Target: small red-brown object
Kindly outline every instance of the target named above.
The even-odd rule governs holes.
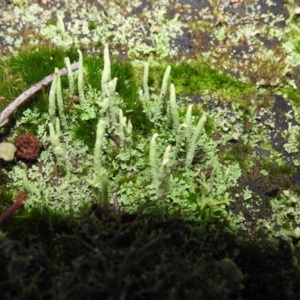
[[[20,136],[16,139],[16,140],[14,144],[16,146],[17,150],[16,156],[21,159],[34,160],[38,158],[40,150],[41,150],[42,146],[42,144],[39,139],[35,136],[31,134],[25,134]]]
[[[23,203],[27,196],[25,192],[20,192],[17,196],[17,198],[15,202],[2,214],[0,216],[0,226],[2,225],[4,221],[5,221],[17,210],[21,207]]]

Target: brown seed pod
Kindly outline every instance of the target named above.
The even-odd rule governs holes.
[[[26,134],[19,136],[16,140],[14,144],[16,146],[17,150],[16,156],[21,159],[34,160],[38,158],[40,150],[41,150],[42,144],[39,139],[35,136],[31,134]]]

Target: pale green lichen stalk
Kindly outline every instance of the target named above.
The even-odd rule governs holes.
[[[98,174],[102,167],[102,163],[103,159],[102,160],[103,155],[102,151],[104,138],[105,135],[106,123],[104,120],[100,119],[97,126],[96,136],[96,140],[94,152],[94,170],[95,174]]]
[[[61,144],[60,141],[61,131],[60,122],[59,118],[56,118],[56,123],[55,130],[53,124],[51,123],[48,124],[49,127],[50,139],[53,146],[54,152],[55,155],[57,160],[57,164],[63,169],[66,171],[67,175],[70,175],[71,167],[72,169],[70,162],[66,156],[65,150]]]
[[[64,59],[68,73],[67,76],[68,76],[69,88],[69,94],[72,95],[74,94],[74,86],[75,88],[73,73],[71,67],[70,59],[68,57],[64,58]]]
[[[144,64],[144,68],[143,85],[143,99],[145,103],[146,101],[146,104],[149,100],[150,101],[149,87],[148,84],[149,68],[149,64],[150,63],[146,62]]]
[[[164,153],[162,162],[159,170],[158,177],[158,182],[157,193],[156,195],[158,200],[163,200],[163,199],[169,191],[170,185],[171,170],[170,167],[170,159],[171,145],[169,145],[166,149]]]
[[[108,207],[109,203],[108,190],[109,181],[108,183],[108,173],[106,169],[105,168],[101,168],[100,172],[101,196],[101,203],[103,207]]]
[[[110,130],[116,123],[117,125],[117,116],[118,114],[115,103],[116,103],[117,97],[116,88],[117,82],[117,78],[114,78],[114,79],[109,82],[108,82],[106,91],[109,101],[108,112],[107,117],[107,121],[110,126]]]
[[[125,141],[124,145],[127,152],[128,151],[131,149],[132,145],[132,134],[133,126],[131,122],[131,120],[128,120],[126,127],[124,128],[125,130]]]
[[[153,182],[156,187],[158,187],[159,183],[157,165],[157,160],[156,147],[157,149],[156,143],[156,139],[158,136],[158,134],[156,132],[152,137],[150,144],[150,153],[149,151],[150,156],[149,157],[150,161],[150,165],[152,174]]]
[[[139,91],[139,100],[141,101],[143,108],[143,110],[146,114],[150,121],[152,114],[150,107],[149,109],[150,99],[150,98],[148,82],[149,70],[149,66],[148,62],[145,62],[144,65],[143,85],[143,89],[140,88]]]
[[[191,139],[191,140],[186,142],[188,142],[188,147],[186,157],[186,164],[185,162],[186,167],[189,167],[192,163],[197,145],[198,140],[201,133],[205,134],[204,130],[204,126],[206,121],[206,114],[203,114],[198,123],[195,129]]]
[[[176,145],[174,151],[174,156],[176,157],[179,153],[181,149],[184,139],[184,134],[187,126],[186,124],[182,124],[178,127],[176,137]]]
[[[57,24],[56,24],[58,29],[60,30],[63,36],[67,33],[66,32],[64,22],[62,17],[58,12],[57,15]]]
[[[169,165],[170,157],[171,146],[169,145],[166,149],[164,153],[162,162],[159,168],[158,169],[157,161],[156,147],[157,149],[156,141],[156,137],[157,139],[158,135],[156,132],[152,137],[150,144],[150,157],[149,155],[151,171],[152,173],[153,183],[156,189],[156,196],[157,200],[161,200],[165,196],[169,189],[170,183],[171,170]]]
[[[102,97],[95,102],[101,107],[102,113],[106,117],[107,127],[110,131],[117,122],[118,111],[115,106],[117,95],[116,89],[117,83],[117,78],[111,79],[111,65],[109,53],[109,48],[106,43],[104,50],[103,58],[104,60],[104,65],[102,73],[101,82],[101,93]]]
[[[88,177],[87,181],[88,185],[93,187],[97,189],[100,193],[100,201],[102,206],[107,207],[109,203],[108,196],[108,171],[104,166],[103,155],[104,157],[103,151],[103,147],[105,136],[106,123],[104,119],[100,119],[98,122],[96,134],[96,139],[94,151],[93,164],[93,168],[92,179]]]
[[[150,99],[149,89],[148,84],[149,66],[148,62],[144,64],[143,88],[139,90],[139,99],[142,103],[143,109],[150,121],[151,121],[155,124],[159,124],[163,115],[164,102],[165,102],[168,86],[168,82],[171,70],[170,66],[167,67],[164,74],[160,95],[156,98],[154,97],[155,101],[151,102]],[[172,116],[170,109],[172,108],[173,113],[176,109],[176,102],[175,89],[173,85],[169,106],[167,106],[168,110],[167,115],[169,118],[170,123],[175,122],[174,126],[178,125],[174,131],[176,132],[179,125],[179,121],[178,116]]]
[[[68,128],[66,118],[64,111],[64,107],[62,94],[61,87],[61,81],[60,77],[59,70],[58,68],[55,68],[56,84],[56,95],[58,111],[59,116],[62,126],[66,131]]]
[[[173,131],[175,136],[179,127],[179,118],[177,106],[176,101],[176,95],[175,88],[174,84],[171,84],[170,89],[170,101],[169,103],[170,107],[169,109],[170,115],[169,119],[170,118],[172,122]]]
[[[192,136],[192,111],[193,105],[189,105],[187,110],[185,118],[185,122],[184,122],[186,126],[185,129],[185,139],[186,141],[190,141]]]
[[[108,44],[106,44],[104,50],[104,66],[102,74],[101,83],[101,90],[103,95],[106,96],[107,96],[108,88],[108,84],[111,80],[111,65],[109,53],[109,49]]]
[[[60,140],[61,132],[60,123],[58,118],[56,118],[56,124],[55,130],[53,124],[51,123],[48,124],[49,128],[50,139],[51,143],[54,147],[58,146],[60,144]]]
[[[56,111],[58,107],[58,114],[62,123],[63,127],[65,130],[68,128],[66,118],[64,111],[64,107],[61,88],[61,82],[60,78],[59,69],[55,68],[54,78],[53,79],[50,90],[49,97],[49,105],[48,110],[50,122],[54,126],[56,122]]]
[[[171,66],[168,66],[164,74],[163,80],[161,88],[161,92],[157,101],[154,118],[154,121],[156,121],[160,118],[162,113],[163,105],[167,91],[168,83],[169,78],[171,70]]]
[[[126,151],[130,150],[132,142],[132,124],[130,120],[129,119],[127,123],[127,118],[123,116],[123,112],[122,109],[120,109],[119,118],[120,127],[119,132],[120,140],[121,144]]]
[[[49,94],[49,103],[48,110],[50,122],[54,125],[55,125],[56,119],[56,94],[57,78],[56,74],[55,74],[52,82]]]
[[[83,61],[82,52],[79,50],[77,50],[77,51],[79,55],[79,60],[78,77],[78,89],[80,102],[83,104],[87,101],[85,100],[84,87],[84,74]]]
[[[93,181],[89,181],[91,185],[98,188],[101,192],[101,204],[105,207],[107,207],[109,202],[108,199],[108,173],[106,169],[104,168],[103,163],[103,157],[104,155],[102,150],[105,136],[106,122],[102,119],[100,119],[97,126],[96,139],[95,147],[94,152],[94,168]]]

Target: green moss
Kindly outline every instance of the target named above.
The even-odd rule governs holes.
[[[8,174],[12,169],[14,165],[10,163],[12,162],[6,162],[2,159],[0,159],[0,207],[0,211],[2,212],[8,208],[12,203],[12,202],[16,200],[14,198],[17,191],[15,191],[12,189],[8,189],[7,186],[10,181]]]
[[[8,64],[7,60],[0,59],[0,93],[1,97],[0,106],[0,110],[2,110],[13,100],[26,89],[26,84],[23,82],[21,74],[17,73],[13,73],[11,69]]]
[[[88,146],[91,151],[95,146],[95,143],[96,131],[98,120],[96,119],[91,120],[83,121],[78,118],[76,124],[74,131],[75,137],[75,138],[80,140],[84,142],[84,144]]]
[[[289,178],[284,178],[281,183],[281,187],[284,189],[288,189],[291,188],[291,182]]]
[[[5,190],[4,188],[0,188],[0,198],[1,200],[0,205],[0,209],[1,213],[5,211],[15,200],[14,197],[14,193],[10,190]]]
[[[0,101],[0,110],[6,107],[8,103],[12,101],[30,87],[54,72],[55,67],[61,68],[65,67],[64,58],[68,56],[71,61],[76,61],[78,56],[76,50],[64,50],[60,48],[55,48],[47,46],[42,46],[37,48],[29,47],[8,59],[0,59],[0,94],[6,101]],[[48,111],[48,93],[51,85],[45,87],[30,97],[30,99],[23,104],[16,114],[19,116],[22,110],[28,107],[38,107],[43,112]],[[66,78],[62,78],[62,86],[66,88],[68,83]]]
[[[224,161],[234,162],[238,162],[243,172],[247,171],[249,168],[249,160],[251,160],[251,156],[253,152],[252,148],[249,144],[245,144],[241,142],[237,142],[239,143],[234,144],[228,149],[225,152],[223,157]]]
[[[84,216],[76,220],[55,218],[51,223],[48,212],[37,212],[32,221],[19,227],[9,234],[0,238],[1,269],[0,280],[2,285],[0,291],[1,299],[18,298],[34,299],[38,292],[39,297],[53,299],[61,298],[66,294],[73,299],[93,299],[97,296],[106,300],[110,297],[119,298],[125,293],[130,295],[130,299],[179,299],[229,299],[231,295],[239,295],[243,276],[237,265],[226,254],[226,245],[223,234],[218,235],[219,230],[214,229],[214,224],[206,225],[187,223],[174,219],[161,220],[150,216],[144,216],[123,214],[116,216],[95,206],[95,216],[91,218]],[[24,229],[33,235],[28,239],[21,238],[24,233]],[[174,264],[179,267],[180,271],[174,273]],[[61,274],[73,274],[63,279]],[[189,257],[189,260],[183,262],[182,257]],[[170,278],[160,274],[172,274]],[[182,288],[173,290],[175,285]],[[57,280],[61,282],[57,289]],[[105,280],[98,279],[105,275]]]
[[[112,78],[117,77],[118,79],[117,87],[117,91],[122,99],[124,100],[124,105],[122,108],[124,112],[128,117],[131,121],[133,125],[136,130],[141,130],[147,132],[149,128],[150,124],[147,120],[147,118],[143,110],[142,105],[138,98],[139,83],[141,85],[141,80],[135,75],[135,71],[129,61],[120,61],[117,60],[112,63],[111,74],[112,72]]]
[[[51,18],[47,20],[46,24],[47,26],[52,25],[56,26],[57,21],[53,19],[51,19]]]
[[[86,85],[88,83],[92,87],[98,90],[102,89],[101,88],[101,80],[103,65],[103,57],[102,53],[96,56],[94,55],[88,55],[83,57],[84,69],[87,71],[84,75],[84,81]],[[78,58],[76,58],[77,62]]]
[[[116,77],[118,78],[117,91],[121,97],[125,100],[125,103],[135,102],[136,98],[134,98],[134,95],[138,95],[138,78],[136,78],[134,70],[130,62],[126,60],[122,61],[118,60],[114,61],[113,61],[111,69],[112,78]]]
[[[273,176],[278,176],[291,175],[295,172],[295,168],[291,165],[287,163],[278,164],[268,158],[261,159],[261,168],[267,170],[270,175]]]
[[[13,74],[17,73],[21,74],[23,81],[29,86],[36,83],[41,80],[46,76],[53,73],[55,67],[60,68],[58,69],[65,67],[64,58],[69,57],[71,62],[77,61],[78,57],[76,50],[65,50],[61,48],[46,46],[36,48],[30,47],[20,52],[16,55],[11,57],[8,61],[7,64]]]
[[[295,89],[292,87],[286,87],[284,90],[284,92],[287,96],[288,99],[292,100],[299,105],[300,91],[300,90],[296,89]]]
[[[231,101],[238,101],[242,95],[252,93],[255,89],[254,87],[248,84],[240,82],[230,76],[213,69],[208,66],[194,62],[192,63],[188,63],[172,64],[172,68],[170,76],[170,81],[175,84],[176,88],[176,93],[180,95],[187,95],[202,94],[208,91],[217,92],[225,98],[229,99],[229,97]],[[160,70],[160,76],[162,79],[164,69]]]
[[[295,169],[293,165],[287,163],[283,163],[278,166],[278,173],[283,174],[291,175],[295,173],[296,170]],[[276,170],[275,173],[276,175]]]
[[[296,195],[300,196],[300,185],[296,185],[295,187],[294,185],[293,191]]]
[[[89,30],[93,30],[97,28],[98,24],[99,23],[95,21],[91,21],[90,23],[89,21],[88,28]]]
[[[18,215],[14,215],[5,223],[4,230],[7,234],[7,237],[16,239],[17,240],[22,239],[25,243],[29,243],[33,241],[37,241],[48,244],[52,237],[53,239],[56,231],[57,235],[58,234],[69,231],[68,227],[73,223],[74,225],[79,219],[71,214],[66,214],[64,211],[63,213],[57,210],[50,210],[45,207],[41,205],[39,208],[30,209],[22,208],[19,210]],[[80,214],[79,218],[85,218],[88,212],[84,207]]]
[[[213,117],[208,116],[205,124],[205,131],[207,135],[207,136],[211,136],[214,130],[215,126],[214,122],[212,118]]]

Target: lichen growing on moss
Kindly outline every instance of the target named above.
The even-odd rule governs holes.
[[[130,143],[130,152],[123,144],[124,127],[127,131],[138,126],[135,119],[124,123],[123,113],[119,114],[119,121],[117,115],[118,108],[126,109],[126,101],[116,91],[116,79],[111,79],[109,75],[109,81],[102,86],[103,91],[98,91],[89,86],[83,90],[85,101],[73,107],[77,115],[72,114],[67,116],[68,126],[61,130],[57,119],[55,132],[52,123],[49,124],[51,145],[42,152],[37,164],[32,166],[27,170],[19,164],[11,172],[11,187],[18,189],[26,189],[29,194],[25,205],[33,208],[39,205],[37,199],[47,206],[64,211],[77,211],[84,205],[99,201],[103,203],[109,201],[112,205],[113,199],[117,193],[119,205],[126,211],[135,212],[143,205],[160,200],[160,206],[165,208],[169,214],[179,214],[186,219],[200,219],[224,214],[231,199],[226,192],[228,188],[235,185],[240,175],[238,164],[225,165],[220,162],[216,151],[217,145],[207,134],[205,130],[206,114],[198,110],[186,126],[192,135],[189,136],[182,132],[181,144],[176,144],[177,127],[187,118],[180,111],[186,111],[185,107],[176,107],[175,87],[171,83],[171,90],[170,101],[167,101],[168,76],[165,77],[160,96],[151,93],[151,101],[155,106],[153,112],[155,117],[157,113],[157,105],[161,106],[159,116],[152,118],[150,112],[148,121],[151,127],[146,137],[142,132],[133,130]],[[149,146],[148,135],[156,131],[160,132],[159,144],[157,152],[160,157],[168,143],[173,144],[178,148],[176,157],[171,150],[171,146],[167,147],[162,164],[153,168],[164,168],[159,171],[157,184],[151,181],[147,150]],[[78,117],[82,122],[81,127],[90,120],[99,119],[98,128],[102,128],[101,138],[94,136],[95,149],[94,160],[92,154],[82,142],[73,138],[73,128],[78,133],[77,125],[73,126],[72,121]],[[38,134],[45,144],[49,138],[46,124],[50,118],[55,118],[56,110],[54,105],[53,115],[46,118],[44,128],[40,126]],[[209,179],[202,175],[203,170],[212,165],[212,169]],[[20,119],[18,124],[26,124],[26,120],[30,121],[30,111],[26,110],[25,119]],[[103,169],[107,177],[105,187],[109,193],[103,193],[104,187],[101,183],[104,175]],[[109,57],[105,57],[104,68],[110,68]],[[59,87],[61,81],[57,81],[53,91],[54,95]],[[166,178],[165,166],[169,169],[168,182],[165,182]],[[83,65],[77,73],[83,75]],[[168,131],[171,123],[174,130]],[[113,144],[120,137],[120,143]],[[102,77],[108,77],[104,71]],[[92,132],[96,133],[96,128],[92,128]],[[67,171],[61,173],[63,167]],[[153,195],[154,186],[157,191]],[[168,74],[172,68],[167,68]],[[165,187],[170,184],[169,190]]]

